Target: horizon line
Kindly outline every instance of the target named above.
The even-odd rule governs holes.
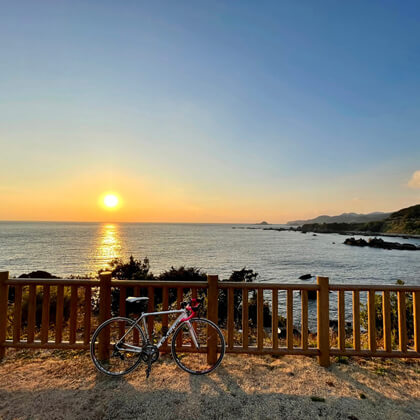
[[[207,221],[203,222],[196,222],[166,221],[142,221],[144,222],[138,221],[88,221],[66,220],[15,220],[5,219],[0,221],[0,223],[56,223],[110,223],[129,223],[134,224],[138,223],[145,224],[234,224],[257,225],[261,225],[261,222],[211,222]],[[272,223],[266,222],[270,225],[277,225],[286,224],[288,223]]]

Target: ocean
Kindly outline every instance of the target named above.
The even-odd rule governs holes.
[[[258,282],[302,283],[298,276],[309,274],[329,277],[331,283],[363,284],[393,284],[399,279],[410,285],[420,285],[420,251],[403,251],[353,247],[342,244],[346,236],[335,234],[318,234],[264,230],[259,226],[232,224],[93,223],[29,222],[0,222],[0,270],[9,270],[11,277],[37,270],[44,270],[59,276],[94,274],[115,258],[127,258],[131,255],[138,259],[145,257],[149,258],[152,273],[158,274],[172,266],[194,266],[209,274],[218,274],[221,279],[227,279],[232,271],[246,267],[259,273]],[[415,243],[420,246],[420,239],[387,238],[385,240]],[[284,309],[284,300],[280,297],[280,310]],[[351,299],[346,293],[346,301]],[[246,229],[252,227],[259,229]]]

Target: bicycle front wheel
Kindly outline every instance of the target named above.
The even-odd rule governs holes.
[[[219,366],[225,354],[225,341],[222,333],[218,326],[210,320],[198,318],[194,318],[187,322],[183,322],[176,330],[173,336],[171,349],[174,360],[180,368],[191,374],[206,374],[211,372]],[[214,343],[217,347],[213,353],[209,352],[214,347]],[[196,346],[195,339],[199,347]],[[211,348],[207,349],[210,344]]]
[[[141,361],[141,349],[144,345],[145,341],[143,332],[135,323],[132,319],[121,317],[116,317],[108,320],[101,324],[93,334],[90,347],[92,361],[97,369],[103,373],[112,376],[119,376],[124,375],[134,370]],[[105,347],[100,347],[101,342],[110,343]]]

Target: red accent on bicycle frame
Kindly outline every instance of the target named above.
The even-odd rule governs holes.
[[[189,311],[191,311],[191,313],[188,317],[181,319],[180,323],[181,322],[185,322],[188,321],[193,318],[196,314],[196,310],[198,309],[198,305],[196,308],[194,308],[189,305],[185,308]],[[196,302],[196,299],[192,299],[192,303],[194,303]],[[194,300],[195,302],[193,302]]]

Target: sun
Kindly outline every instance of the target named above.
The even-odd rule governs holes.
[[[112,194],[108,194],[104,196],[103,202],[105,206],[106,207],[112,209],[110,208],[114,208],[118,205],[119,201],[118,197],[116,195]]]

